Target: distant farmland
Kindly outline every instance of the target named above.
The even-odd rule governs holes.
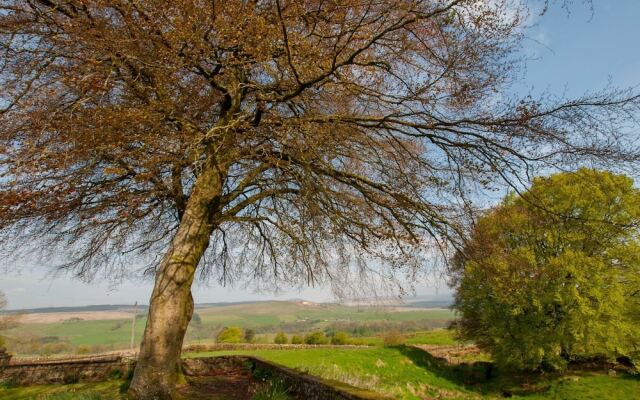
[[[274,301],[268,302],[199,305],[187,335],[187,342],[211,342],[219,330],[227,325],[253,329],[258,335],[256,341],[270,341],[274,333],[280,331],[298,333],[335,328],[359,332],[363,335],[372,334],[381,329],[424,330],[446,326],[454,316],[450,309],[442,308],[351,306],[331,304],[320,304],[298,301]],[[35,313],[25,314],[20,325],[6,332],[10,345],[16,354],[51,354],[77,352],[93,352],[128,348],[130,344],[132,312],[131,306],[99,306],[89,310],[82,308],[66,308],[59,313],[54,309],[40,309]],[[142,334],[146,320],[146,308],[141,308],[136,323],[136,345]]]

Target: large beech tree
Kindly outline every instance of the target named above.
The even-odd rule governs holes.
[[[535,178],[530,188],[519,195],[510,194],[498,206],[482,215],[469,232],[469,240],[452,261],[453,286],[457,289],[455,306],[460,315],[457,324],[460,335],[488,351],[499,366],[509,369],[565,368],[570,360],[596,356],[615,357],[635,355],[640,348],[640,194],[631,178],[604,171],[582,168],[574,172],[558,173],[545,178]]]
[[[495,188],[500,182],[514,185],[535,167],[584,160],[628,162],[638,155],[617,132],[634,124],[638,101],[632,92],[609,90],[574,99],[513,98],[508,85],[518,78],[519,55],[526,9],[511,2],[459,0],[0,0],[0,174],[0,222],[4,244],[19,249],[29,242],[64,258],[66,266],[87,277],[106,267],[115,273],[150,254],[155,281],[146,328],[129,394],[135,399],[170,398],[178,378],[181,344],[194,307],[190,289],[197,274],[222,280],[253,279],[269,288],[280,282],[343,282],[373,276],[377,282],[389,282],[395,277],[411,280],[425,249],[455,243],[459,222],[468,210],[470,191]]]

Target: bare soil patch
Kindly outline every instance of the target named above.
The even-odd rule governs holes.
[[[253,379],[249,371],[227,371],[227,372],[211,376],[206,376],[190,377],[188,384],[179,389],[180,394],[188,399],[199,400],[229,400],[233,399],[242,400],[250,400],[255,393],[265,384]]]
[[[73,320],[111,320],[128,319],[132,317],[132,313],[124,311],[91,311],[87,312],[65,312],[43,313],[28,313],[20,314],[19,319],[20,323],[55,323]]]

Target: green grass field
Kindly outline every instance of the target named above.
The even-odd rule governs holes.
[[[24,387],[8,388],[0,388],[0,398],[3,400],[116,400],[121,399],[120,390],[121,381],[110,381],[100,383],[90,383],[63,385],[45,385]]]
[[[131,320],[92,320],[88,321],[68,321],[56,323],[40,324],[41,323],[28,324],[24,324],[6,332],[6,336],[15,336],[36,335],[40,337],[57,337],[65,340],[72,345],[107,345],[125,346],[130,343],[131,331]],[[146,318],[136,320],[136,336],[140,338],[144,329]]]
[[[284,365],[302,372],[368,389],[399,399],[413,400],[428,399],[471,399],[502,398],[505,391],[510,392],[514,398],[533,400],[551,399],[564,400],[631,400],[640,398],[640,378],[625,375],[611,376],[594,373],[579,373],[558,377],[541,378],[524,383],[515,381],[511,378],[498,378],[486,384],[474,384],[465,382],[467,378],[464,371],[438,366],[429,355],[417,349],[403,347],[397,348],[374,347],[362,349],[323,349],[235,351],[187,354],[191,357],[237,354],[252,355]]]

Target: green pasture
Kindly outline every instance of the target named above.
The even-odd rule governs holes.
[[[69,321],[43,324],[39,323],[23,324],[5,333],[6,336],[24,337],[35,336],[43,338],[52,337],[57,337],[73,345],[92,345],[123,346],[127,347],[130,342],[131,334],[131,319],[125,319],[121,320],[91,320]],[[146,318],[141,318],[136,321],[136,337],[140,339],[146,322]]]
[[[280,302],[269,302],[246,305],[239,305],[201,309],[196,309],[204,324],[233,325],[244,327],[254,327],[284,323],[308,321],[322,322],[351,321],[403,321],[428,320],[451,320],[454,315],[452,310],[446,309],[432,309],[404,311],[398,311],[386,308],[370,307],[359,307],[328,304],[318,304],[307,306],[294,302],[284,301]]]
[[[327,304],[320,304],[308,306],[295,302],[282,301],[202,308],[195,309],[200,318],[200,323],[192,323],[187,334],[187,342],[212,341],[220,327],[229,326],[239,326],[245,328],[271,327],[270,333],[278,332],[281,323],[300,324],[302,330],[321,330],[331,323],[348,322],[425,321],[445,321],[453,319],[453,311],[446,309],[431,309],[400,312],[383,308],[367,307],[355,307]],[[4,336],[23,339],[31,338],[35,341],[52,342],[56,340],[74,346],[92,346],[101,345],[109,349],[129,348],[131,333],[131,319],[118,319],[116,320],[71,320],[53,323],[26,323],[4,332]],[[136,343],[141,339],[147,317],[136,320]],[[362,344],[381,344],[381,339],[375,337],[363,338]],[[24,349],[17,354],[32,354]]]

